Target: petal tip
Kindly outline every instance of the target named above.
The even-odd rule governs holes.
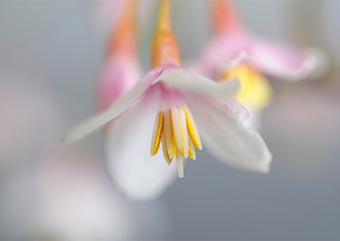
[[[259,168],[259,172],[263,174],[266,174],[270,173],[270,163],[265,163],[264,165]]]
[[[72,144],[76,141],[74,140],[70,137],[69,133],[67,134],[66,134],[62,137],[59,139],[59,143],[64,146]]]
[[[88,134],[83,132],[82,130],[80,133],[78,128],[75,128],[65,134],[64,136],[60,138],[60,143],[63,145],[69,145],[73,144],[81,139]]]
[[[323,51],[319,49],[315,48],[307,48],[306,51],[305,61],[303,62],[298,70],[292,72],[292,75],[290,79],[293,82],[298,82],[305,79],[310,78],[314,79],[319,77],[323,75],[326,71],[327,70],[329,65],[329,61],[326,53]]]
[[[321,76],[326,72],[329,67],[330,63],[330,61],[327,55],[323,50],[316,48],[310,48],[308,49],[307,49],[309,57],[309,61],[307,61],[306,66],[311,69],[311,78],[317,78]]]
[[[267,149],[266,153],[267,152],[263,161],[261,165],[259,165],[259,169],[258,169],[260,173],[264,174],[268,174],[269,173],[271,169],[272,155]]]

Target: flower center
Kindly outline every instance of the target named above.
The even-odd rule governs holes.
[[[196,125],[189,110],[186,106],[182,108],[172,107],[165,111],[159,112],[156,118],[154,128],[151,149],[151,154],[153,155],[157,154],[161,143],[164,157],[168,164],[172,164],[171,163],[174,157],[176,157],[177,164],[179,176],[182,177],[183,175],[183,159],[188,157],[192,159],[196,158],[195,148],[202,150],[201,142]]]

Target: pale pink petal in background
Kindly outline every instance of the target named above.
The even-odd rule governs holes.
[[[326,57],[320,50],[314,49],[300,49],[296,47],[288,46],[281,43],[276,43],[264,40],[254,38],[250,52],[251,52],[251,62],[264,73],[279,79],[284,79],[292,81],[296,81],[310,77],[315,71],[323,71],[326,66]]]

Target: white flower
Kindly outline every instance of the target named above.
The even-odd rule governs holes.
[[[113,163],[117,184],[132,196],[141,197],[148,197],[157,195],[169,182],[173,178],[172,167],[168,167],[158,159],[164,159],[170,164],[175,157],[179,176],[183,176],[183,159],[188,157],[195,159],[195,149],[207,148],[218,159],[239,168],[261,172],[267,172],[272,158],[271,154],[261,137],[255,132],[244,127],[242,123],[248,112],[235,100],[231,96],[231,92],[235,90],[235,81],[230,81],[226,83],[217,83],[200,76],[190,74],[179,68],[159,67],[152,71],[129,92],[117,100],[110,109],[93,117],[79,125],[63,138],[63,143],[71,143],[78,140],[107,123],[113,120],[109,144],[109,155],[116,159]],[[162,150],[164,158],[159,154],[158,149]],[[200,135],[202,135],[203,145],[201,145]],[[157,153],[156,157],[151,156]]]
[[[170,0],[162,0],[160,8],[160,18],[152,48],[152,63],[153,69],[131,89],[116,100],[109,109],[80,124],[63,138],[63,143],[71,143],[78,140],[107,123],[111,121],[108,145],[107,147],[112,173],[118,187],[131,197],[139,199],[147,199],[159,195],[174,178],[175,167],[172,160],[176,160],[178,175],[183,178],[183,160],[187,158],[196,159],[196,149],[207,148],[218,159],[236,167],[259,172],[268,172],[272,157],[266,145],[258,133],[244,127],[243,122],[248,115],[248,111],[231,96],[238,89],[238,82],[231,80],[224,83],[219,83],[203,77],[189,73],[180,68],[180,55],[176,40],[171,29],[170,12]]]

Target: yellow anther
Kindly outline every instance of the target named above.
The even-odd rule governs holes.
[[[269,103],[271,96],[272,90],[266,78],[249,65],[245,64],[241,64],[223,74],[222,80],[228,80],[233,78],[237,78],[241,83],[241,87],[236,94],[236,98],[242,103],[246,105],[251,108],[260,109],[264,107]]]
[[[188,133],[193,144],[195,148],[202,150],[202,146],[200,138],[198,134],[197,128],[194,121],[193,120],[192,116],[188,108],[185,107],[184,110],[186,118],[186,122]]]
[[[164,114],[165,117],[164,126],[165,131],[164,132],[166,144],[167,149],[166,147],[167,152],[171,159],[172,159],[175,154],[176,150],[176,146],[174,143],[174,139],[172,129],[172,123],[170,111],[166,111]]]
[[[186,117],[184,112],[183,109],[179,109],[178,111],[180,120],[180,128],[181,136],[182,148],[182,152],[185,158],[189,157],[188,156],[189,150],[189,143],[188,145],[189,138],[186,123]]]
[[[190,157],[188,158],[195,159],[196,157],[195,148],[201,148],[201,144],[197,129],[189,110],[185,107],[181,108],[174,107],[165,111],[161,111],[157,116],[155,122],[153,137],[152,141],[151,154],[154,155],[158,152],[160,144],[162,141],[163,156],[169,165],[172,161],[175,156],[177,161],[178,162],[181,158],[180,162],[185,158]],[[181,163],[177,163],[181,171]]]
[[[163,154],[165,159],[168,164],[171,164],[173,157],[170,157],[169,152],[168,154],[167,144],[165,136],[163,136],[162,145]]]
[[[164,114],[161,112],[160,112],[157,117],[155,122],[155,126],[153,134],[152,144],[151,149],[151,154],[154,155],[158,152],[160,145],[161,140],[162,138],[164,127]]]

